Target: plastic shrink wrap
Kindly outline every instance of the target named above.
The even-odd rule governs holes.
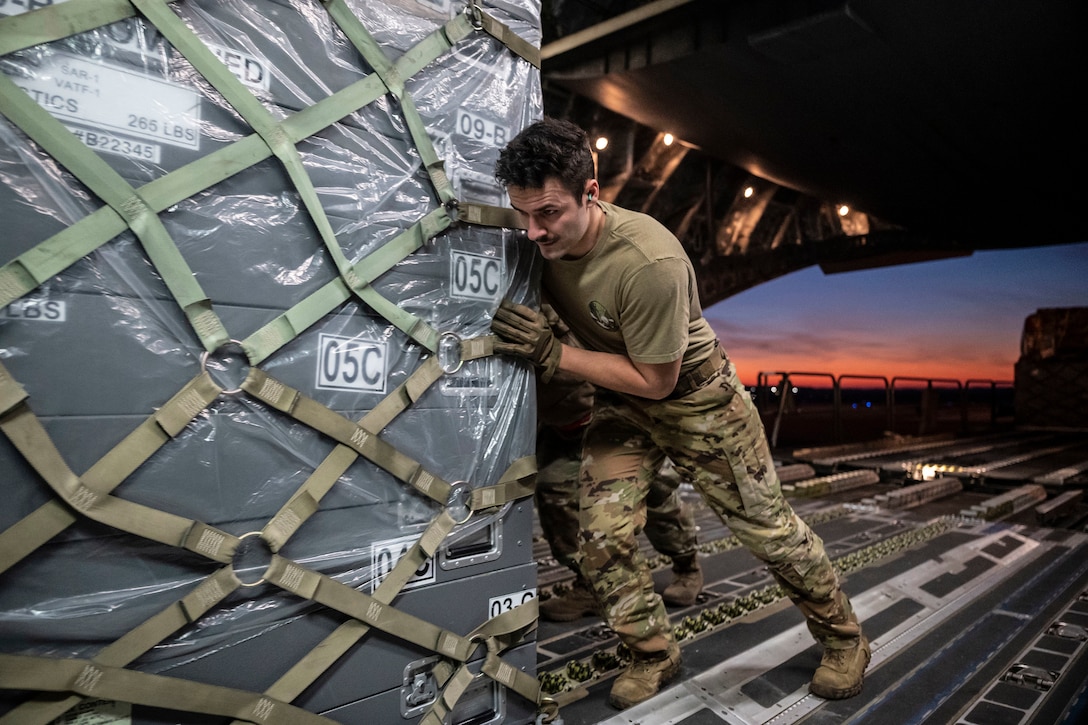
[[[529,722],[536,712],[531,498],[535,413],[531,370],[490,351],[489,318],[503,296],[534,303],[536,270],[532,247],[519,246],[492,169],[503,141],[542,113],[534,51],[540,42],[537,0],[495,1],[468,6],[448,0],[206,0],[58,1],[0,2],[0,418],[4,505],[0,509],[0,723],[308,722],[413,722],[453,715],[451,722]]]

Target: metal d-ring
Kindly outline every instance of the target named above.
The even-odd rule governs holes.
[[[443,372],[448,375],[457,373],[462,368],[464,361],[461,353],[463,343],[462,338],[453,332],[444,332],[439,337],[437,351],[438,363]],[[443,340],[453,340],[457,351],[457,364],[451,368],[446,366],[443,362],[442,358]]]
[[[446,509],[456,525],[460,525],[466,523],[472,516],[471,500],[472,490],[471,485],[465,481],[457,481],[450,484],[450,489],[447,499]],[[463,518],[459,518],[458,513],[463,509]]]
[[[560,710],[557,700],[549,696],[545,696],[540,699],[538,715],[535,721],[535,725],[545,725],[556,721]]]
[[[263,576],[255,582],[246,582],[239,579],[236,572],[235,575],[241,585],[245,587],[251,587],[258,586],[264,583],[267,580]],[[249,537],[260,536],[262,532],[260,531],[252,531],[241,535],[238,538],[240,542]]]
[[[207,362],[211,351],[206,350],[201,354],[200,361],[201,369],[202,373],[207,373]],[[237,345],[245,355],[245,349],[242,341],[231,338],[223,345],[216,349],[217,351],[231,344]],[[223,390],[221,394],[231,395],[235,395],[242,392],[242,387],[237,387],[239,388]],[[248,363],[248,354],[246,357]]]
[[[484,28],[481,9],[475,0],[469,0],[464,11],[470,16],[473,28],[478,31],[483,30]]]

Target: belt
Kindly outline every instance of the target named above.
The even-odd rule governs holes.
[[[676,385],[673,390],[666,399],[674,399],[683,397],[701,388],[717,373],[728,359],[720,344],[717,341],[709,358],[692,371],[680,375]]]

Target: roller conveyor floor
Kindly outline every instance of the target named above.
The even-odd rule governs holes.
[[[806,686],[821,656],[798,611],[777,593],[770,575],[750,553],[731,544],[728,531],[687,486],[683,494],[695,505],[706,584],[696,605],[669,609],[671,623],[679,629],[684,660],[680,676],[650,701],[621,712],[606,703],[612,679],[622,668],[611,631],[595,616],[564,624],[541,622],[538,634],[538,672],[553,679],[565,725],[817,723],[962,723],[966,725],[1080,723],[1088,720],[1088,538],[1084,528],[1088,513],[1081,498],[1054,527],[1038,525],[1031,506],[990,520],[960,514],[1005,490],[993,482],[973,483],[955,496],[896,511],[859,503],[879,491],[904,485],[895,478],[834,495],[789,499],[823,539],[872,642],[873,657],[862,694],[846,701],[826,701],[809,694]],[[536,541],[542,596],[571,577],[549,559],[545,542]],[[657,566],[654,575],[659,592],[672,577],[668,565],[642,540],[645,553]],[[1054,446],[1053,437],[1034,438],[1040,447]],[[1005,456],[1010,446],[999,444],[992,455]],[[962,447],[979,449],[981,441],[962,441]],[[1031,479],[1008,481],[1013,487]]]

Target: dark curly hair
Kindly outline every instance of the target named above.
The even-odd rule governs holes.
[[[529,188],[542,188],[547,178],[555,178],[576,197],[580,197],[586,181],[594,177],[594,165],[586,131],[569,121],[546,117],[526,127],[514,137],[500,153],[495,169],[495,177],[502,185]]]

